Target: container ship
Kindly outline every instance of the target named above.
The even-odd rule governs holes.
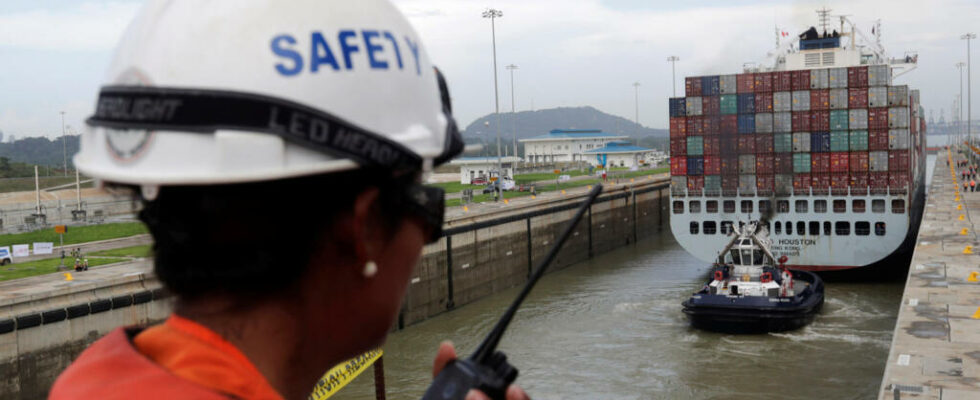
[[[716,262],[734,225],[760,220],[770,233],[774,257],[788,256],[791,268],[814,271],[835,271],[874,266],[887,267],[914,245],[923,210],[925,185],[925,124],[917,90],[893,83],[893,79],[916,68],[917,55],[889,59],[880,43],[880,26],[868,37],[844,16],[839,29],[827,33],[828,10],[821,10],[822,34],[813,27],[771,53],[771,66],[750,68],[736,75],[685,77],[685,97],[669,99],[671,194],[671,226],[674,236],[686,250],[705,262]]]

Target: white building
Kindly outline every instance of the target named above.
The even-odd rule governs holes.
[[[585,160],[594,166],[615,167],[633,167],[648,162],[652,162],[658,152],[656,150],[634,145],[627,141],[616,141],[608,143],[603,147],[586,151],[586,155]]]
[[[555,129],[547,134],[519,140],[525,147],[525,161],[531,163],[569,162],[586,160],[585,152],[603,147],[609,142],[625,140],[628,136],[619,136],[595,130]]]
[[[461,157],[451,161],[450,165],[460,165],[460,183],[465,184],[471,184],[475,180],[482,178],[485,182],[489,182],[489,178],[498,176],[497,172],[498,168],[498,157]],[[521,160],[517,157],[500,157],[504,177],[513,178],[515,164]]]

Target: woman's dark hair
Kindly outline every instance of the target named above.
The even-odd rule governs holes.
[[[291,288],[305,272],[317,244],[339,216],[351,211],[355,197],[369,187],[379,187],[381,200],[398,195],[398,183],[380,171],[356,170],[345,172],[255,183],[197,186],[163,186],[155,200],[145,202],[139,217],[148,227],[154,239],[155,273],[167,289],[182,299],[191,299],[209,293],[223,293],[243,300],[262,298]],[[399,211],[388,202],[380,201],[383,221],[398,221]]]

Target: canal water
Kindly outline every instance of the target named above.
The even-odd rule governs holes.
[[[667,232],[660,236],[598,256],[593,259],[544,276],[527,300],[500,345],[520,371],[518,381],[534,399],[704,399],[708,398],[855,399],[874,398],[878,390],[903,289],[903,283],[834,283],[827,286],[825,308],[812,324],[800,330],[781,334],[733,335],[704,332],[690,328],[679,303],[703,284],[708,267],[685,252]],[[461,355],[468,355],[491,327],[518,291],[514,288],[392,334],[383,350],[388,399],[418,399],[430,382],[432,359],[441,340],[453,340]],[[372,374],[368,371],[335,397],[342,399],[374,399]]]

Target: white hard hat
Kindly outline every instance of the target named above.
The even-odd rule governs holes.
[[[88,120],[89,130],[82,135],[80,152],[73,160],[80,171],[99,180],[154,188],[160,185],[234,183],[300,176],[363,167],[390,168],[394,173],[423,170],[442,163],[461,152],[463,145],[453,118],[445,82],[429,60],[418,36],[401,13],[385,0],[334,1],[296,0],[290,2],[225,0],[203,2],[158,0],[147,3],[123,36],[107,74],[94,115]]]

